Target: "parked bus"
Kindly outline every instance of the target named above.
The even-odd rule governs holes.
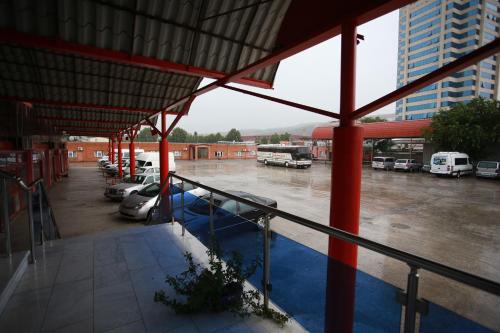
[[[309,147],[303,146],[292,146],[270,145],[259,145],[257,148],[257,161],[269,165],[278,165],[287,167],[304,168],[309,168],[312,164],[311,154]]]

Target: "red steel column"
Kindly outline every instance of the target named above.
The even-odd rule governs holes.
[[[116,163],[115,162],[114,151],[114,137],[111,137],[111,155],[110,159],[112,164]]]
[[[167,129],[166,118],[166,112],[162,110],[161,117],[162,123],[161,127],[160,156],[160,179],[162,186],[168,180],[169,167],[168,146],[168,142],[166,134]],[[164,186],[162,193],[162,197],[168,196],[169,188],[168,186]]]
[[[332,176],[330,210],[330,226],[358,235],[359,227],[362,165],[363,129],[355,125],[351,116],[355,109],[356,47],[357,42],[356,23],[353,19],[342,22],[341,58],[340,126],[334,129],[332,159]],[[331,237],[329,241],[329,256],[327,294],[326,321],[325,332],[352,332],[354,316],[356,271],[357,261],[357,246]]]
[[[134,137],[129,137],[130,141],[129,146],[129,156],[130,160],[129,167],[129,173],[132,180],[135,176],[135,150]]]
[[[121,133],[117,136],[118,154],[118,177],[121,178],[123,177],[122,157],[122,135]]]

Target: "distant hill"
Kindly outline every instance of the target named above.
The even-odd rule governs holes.
[[[275,128],[259,129],[241,129],[240,132],[243,137],[250,137],[269,136],[275,133],[282,134],[287,132],[294,136],[301,137],[310,137],[314,128],[321,125],[326,125],[332,122],[314,122],[310,123],[300,124],[292,126]],[[394,114],[381,114],[383,115],[376,115],[389,121],[395,118]]]

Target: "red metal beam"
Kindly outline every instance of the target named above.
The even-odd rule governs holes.
[[[157,128],[155,124],[153,124],[149,118],[146,118],[145,121],[151,128],[152,126],[153,132],[152,130],[153,134],[152,132],[153,136],[155,134],[160,134],[161,136],[161,131]]]
[[[6,43],[19,45],[32,48],[39,48],[46,49],[58,52],[82,56],[100,60],[107,61],[129,65],[156,70],[170,72],[178,74],[217,79],[225,77],[228,74],[221,72],[172,62],[138,55],[134,55],[122,52],[100,48],[92,46],[68,42],[62,39],[48,38],[36,35],[24,33],[10,29],[0,29],[0,43]],[[269,89],[273,87],[269,82],[250,78],[241,77],[236,81],[239,83],[256,87]]]
[[[119,122],[108,120],[81,119],[75,118],[56,117],[52,116],[35,116],[34,119],[49,120],[59,121],[72,122],[93,123],[108,123],[118,125],[123,125],[124,127],[129,126],[136,123],[131,121],[125,122]]]
[[[256,97],[271,101],[289,106],[300,109],[312,112],[318,114],[334,118],[336,119],[340,119],[340,115],[332,112],[317,108],[302,104],[294,102],[289,101],[282,99],[261,94],[231,86],[225,85],[221,86],[221,87]]]
[[[72,108],[91,109],[104,110],[115,111],[132,112],[153,113],[160,112],[156,110],[138,108],[131,108],[119,106],[109,106],[93,104],[81,103],[76,103],[53,101],[45,100],[19,97],[15,96],[4,96],[0,96],[0,100],[29,103],[34,104],[39,104],[51,106]],[[176,113],[170,113],[173,114],[178,114]]]
[[[61,125],[54,125],[52,126],[62,130],[69,129],[75,129],[92,130],[96,129],[98,130],[102,130],[119,131],[123,130],[123,128],[111,127],[105,127],[95,126],[97,127],[92,126],[86,127],[87,126],[82,126],[68,125],[65,124]]]
[[[192,96],[184,105],[182,111],[179,113],[165,133],[162,135],[165,135],[165,137],[169,137],[168,136],[175,127],[178,122],[180,121],[181,117],[187,113],[192,103],[195,98],[195,96]]]
[[[377,110],[425,87],[435,82],[445,78],[459,71],[477,63],[483,59],[500,52],[500,39],[498,38],[493,41],[446,65],[388,94],[358,109],[351,114],[352,119],[357,119]]]

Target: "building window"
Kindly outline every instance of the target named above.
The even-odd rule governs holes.
[[[427,103],[425,104],[409,106],[406,107],[406,111],[414,111],[427,109],[431,109],[436,108],[436,103]]]
[[[68,157],[71,158],[76,158],[77,156],[77,152],[75,151],[68,151]]]
[[[407,103],[417,102],[420,101],[433,99],[437,98],[437,94],[435,92],[434,94],[430,94],[426,95],[417,96],[409,98],[406,99]]]
[[[224,154],[224,152],[222,151],[215,151],[215,157],[218,158],[222,158]]]
[[[174,157],[181,157],[182,156],[182,152],[180,151],[173,151],[174,155]]]
[[[242,151],[237,151],[236,154],[238,157],[242,157],[243,154]]]
[[[94,151],[94,157],[101,158],[102,158],[103,154],[103,151],[101,151],[97,150],[99,151]]]

